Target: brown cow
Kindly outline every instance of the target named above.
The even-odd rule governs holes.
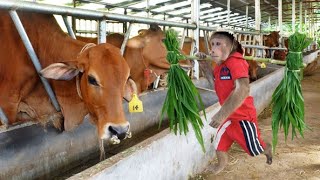
[[[281,31],[271,31],[273,32],[269,32],[271,33],[267,35],[263,35],[263,45],[269,47],[279,47],[279,40],[280,36],[279,32]],[[271,58],[271,50],[266,50],[266,56],[267,58]]]
[[[140,93],[148,89],[149,85],[154,82],[157,76],[161,75],[168,71],[170,65],[166,59],[167,51],[165,46],[163,42],[162,42],[165,37],[163,32],[158,25],[151,24],[149,29],[145,29],[139,30],[138,35],[133,37],[128,40],[124,54],[124,58],[125,58],[129,66],[131,71],[130,76],[135,82],[137,86],[138,92]],[[113,33],[106,37],[108,43],[110,43],[119,48],[120,48],[122,43],[124,39],[123,35],[117,33]],[[180,66],[189,67],[191,66],[189,61],[179,62]],[[89,42],[96,41],[96,38],[81,38],[82,41]]]
[[[280,36],[279,32],[281,31],[271,31],[273,32],[269,32],[271,33],[267,35],[263,35],[263,40],[264,46],[273,47],[278,47],[279,45],[279,40]]]
[[[274,53],[274,59],[279,60],[285,60],[287,54],[287,50],[275,50]]]
[[[285,60],[287,53],[288,55],[288,50],[275,50],[274,55],[274,59],[281,60]],[[288,49],[288,39],[287,37],[283,37],[284,46]]]
[[[112,136],[116,136],[121,139],[125,137],[129,130],[129,124],[126,120],[122,105],[122,99],[124,96],[130,99],[132,94],[132,90],[136,88],[134,82],[128,79],[130,72],[129,66],[121,55],[119,49],[109,44],[102,44],[92,47],[81,52],[86,43],[71,38],[62,31],[53,16],[42,14],[26,12],[19,12],[19,15],[42,66],[46,68],[41,71],[42,76],[52,79],[50,83],[54,91],[61,108],[61,112],[57,112],[53,107],[45,91],[37,73],[17,32],[7,11],[0,10],[0,38],[3,43],[0,49],[0,104],[8,118],[11,125],[19,121],[29,119],[36,121],[42,121],[55,120],[61,122],[64,117],[64,126],[65,130],[71,130],[81,123],[85,115],[89,113],[90,118],[94,123],[97,128],[99,139],[108,139]],[[76,79],[79,79],[77,87],[76,85]]]

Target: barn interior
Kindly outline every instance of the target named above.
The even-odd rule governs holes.
[[[64,31],[79,36],[98,37],[97,43],[104,42],[103,36],[113,32],[128,34],[129,38],[137,35],[139,29],[148,28],[151,23],[157,22],[163,30],[174,28],[178,33],[181,41],[189,37],[194,39],[193,49],[195,49],[190,55],[196,52],[199,45],[199,37],[207,37],[213,32],[219,30],[227,30],[234,33],[236,39],[246,38],[242,43],[247,50],[259,58],[265,58],[264,49],[270,49],[272,53],[270,58],[274,58],[274,51],[288,51],[283,41],[296,31],[305,33],[314,41],[305,51],[304,63],[308,64],[313,62],[318,57],[318,17],[319,1],[315,0],[203,0],[70,0],[57,1],[53,0],[32,0],[20,1],[0,0],[0,9],[13,10],[39,11],[43,13],[53,13]],[[198,144],[191,131],[186,138],[182,136],[176,136],[167,129],[168,125],[157,128],[159,123],[161,107],[166,94],[166,87],[158,87],[152,86],[148,91],[142,94],[140,98],[146,107],[153,107],[142,114],[135,114],[125,111],[128,120],[132,125],[133,135],[144,136],[144,130],[149,137],[140,138],[135,142],[126,141],[122,144],[111,147],[112,151],[107,155],[108,159],[99,164],[96,131],[88,119],[76,131],[59,134],[54,128],[48,127],[44,130],[38,123],[31,123],[3,126],[0,132],[0,178],[8,179],[12,178],[31,179],[43,178],[48,179],[85,179],[93,177],[99,179],[113,178],[120,179],[129,177],[125,175],[118,175],[123,169],[127,169],[131,179],[160,177],[164,179],[172,177],[185,179],[191,174],[201,173],[208,163],[205,159],[215,157],[214,152],[210,150],[198,158],[192,158],[202,153],[200,149],[195,148]],[[268,64],[266,68],[258,67],[258,80],[251,83],[251,90],[256,100],[259,113],[270,104],[272,93],[283,77],[283,65]],[[196,64],[195,73],[191,75],[200,92],[205,103],[208,117],[218,110],[217,98],[208,82],[204,78]],[[271,48],[266,46],[262,37],[273,31],[280,31],[279,45]],[[145,173],[135,174],[133,167],[143,163],[141,159],[156,166],[145,166],[141,168]],[[210,128],[206,125],[203,130],[207,149],[209,149],[211,135]],[[189,153],[190,149],[194,150],[189,159],[185,157],[180,157],[179,154]],[[172,165],[172,170],[166,176],[160,173]],[[165,153],[177,144],[178,146],[171,155]],[[0,107],[0,118],[4,124],[6,119]],[[156,153],[163,158],[159,160],[153,159],[152,153]],[[161,163],[173,160],[175,162],[166,167]],[[259,96],[261,92],[265,93],[264,97]],[[103,20],[106,24],[100,23],[103,15]],[[63,16],[67,19],[68,23],[64,22]],[[122,106],[127,107],[126,101]],[[194,165],[187,164],[192,161]],[[134,171],[129,171],[130,167]]]

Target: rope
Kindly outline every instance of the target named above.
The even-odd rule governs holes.
[[[91,48],[92,47],[96,46],[96,44],[92,43],[88,43],[85,45],[84,46],[81,50],[79,54],[80,54],[87,49]]]
[[[82,101],[83,98],[81,94],[80,83],[80,79],[78,74],[76,77],[76,88],[78,95]]]
[[[292,70],[287,68],[288,71],[296,72],[300,72],[301,70],[300,69],[296,69]]]
[[[78,95],[82,101],[83,98],[81,94],[80,84],[80,80],[79,73],[76,77],[76,88]],[[79,54],[79,55],[84,51],[92,47],[96,46],[96,44],[92,43],[86,43],[88,44],[84,45]]]
[[[298,54],[302,54],[302,52],[297,52],[289,51],[289,53]]]

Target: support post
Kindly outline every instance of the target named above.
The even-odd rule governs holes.
[[[258,31],[262,30],[261,29],[261,19],[260,4],[260,0],[255,0],[255,29]]]
[[[106,21],[105,19],[101,19],[100,21],[99,19],[99,24],[98,39],[98,44],[102,43],[106,43]]]
[[[246,5],[246,30],[248,30],[248,9],[249,11],[248,5]]]
[[[302,32],[302,0],[300,0],[299,5],[299,24],[300,22],[299,27],[299,31]]]
[[[292,0],[292,31],[295,32],[295,0]]]
[[[192,11],[191,18],[193,23],[196,25],[196,29],[193,30],[193,38],[195,41],[195,48],[199,49],[199,25],[200,27],[199,14],[200,16],[199,10],[200,4],[200,0],[192,0],[192,5],[191,3]],[[199,65],[198,61],[194,61],[194,75],[196,79],[199,79]]]
[[[278,0],[278,30],[280,31],[280,35],[282,32],[282,0]]]
[[[230,24],[230,0],[227,0],[227,23],[229,27]]]

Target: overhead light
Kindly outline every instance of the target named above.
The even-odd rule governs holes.
[[[228,13],[227,9],[226,11],[224,11],[216,13],[206,15],[202,16],[200,16],[200,19],[210,18],[213,17],[211,18],[215,17],[216,17],[223,14],[227,14]],[[231,11],[228,12],[231,13]]]
[[[204,8],[211,7],[211,4],[207,3],[202,3],[204,4],[200,4],[200,9]]]
[[[213,12],[220,11],[224,8],[218,7],[215,8],[206,10],[201,10],[200,8],[200,16],[204,14],[210,13]],[[189,18],[191,17],[191,14],[187,14],[189,15],[184,15],[184,17]]]
[[[147,7],[147,5],[146,1],[142,1],[142,2],[136,4],[129,7],[139,8],[143,8]],[[154,1],[156,0],[152,1],[149,1],[149,6],[154,6],[154,5],[170,1],[171,0],[160,0]]]
[[[152,10],[158,12],[162,12],[167,10],[171,10],[178,7],[188,6],[188,5],[190,6],[191,5],[189,1],[184,1],[177,3],[164,6],[154,9]]]
[[[185,8],[181,9],[174,11],[167,13],[171,15],[176,15],[186,13],[191,13],[191,8]]]

